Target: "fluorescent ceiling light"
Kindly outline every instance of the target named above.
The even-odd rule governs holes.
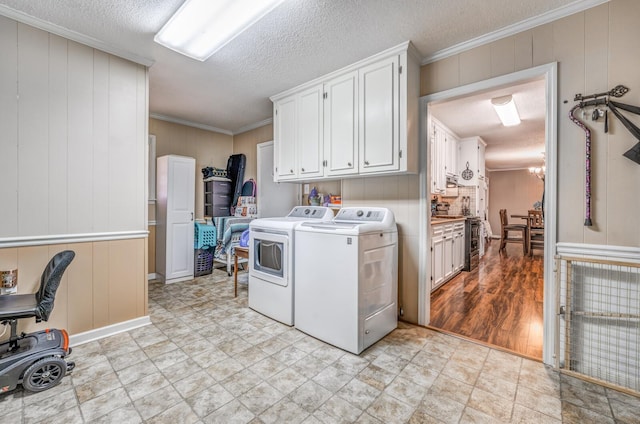
[[[514,101],[512,95],[503,96],[491,99],[492,104],[495,110],[498,115],[504,126],[514,126],[520,124],[521,121]]]
[[[197,60],[204,61],[280,4],[284,0],[186,0],[184,3],[155,36],[154,41],[168,48]]]

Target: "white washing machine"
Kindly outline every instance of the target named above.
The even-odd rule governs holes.
[[[334,215],[333,210],[327,207],[309,206],[299,206],[293,208],[286,217],[262,218],[253,220],[249,225],[250,230],[248,303],[249,307],[271,318],[288,325],[294,325],[294,270],[295,266],[294,249],[295,227],[304,222],[321,222],[331,220]]]
[[[397,327],[398,239],[396,223],[392,212],[386,208],[351,207],[341,209],[332,221],[323,223],[307,222],[296,227],[295,260],[295,324],[296,328],[314,337],[357,355]]]

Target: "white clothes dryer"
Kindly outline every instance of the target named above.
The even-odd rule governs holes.
[[[327,207],[311,206],[299,206],[293,208],[287,217],[261,218],[253,220],[249,225],[249,272],[248,303],[249,307],[271,318],[288,325],[294,325],[294,273],[295,265],[294,248],[295,228],[303,222],[321,222],[331,220],[334,215],[333,210]]]
[[[398,239],[396,223],[392,212],[386,208],[351,207],[341,209],[332,221],[323,223],[307,222],[296,227],[295,255],[296,259],[295,278],[296,282],[295,297],[295,324],[296,328],[314,337],[357,355],[397,327]]]

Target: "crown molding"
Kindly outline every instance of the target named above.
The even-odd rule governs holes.
[[[155,119],[187,126],[205,130],[219,133],[232,136],[235,134],[231,131],[211,126],[197,123],[190,121],[181,119],[159,114],[151,113],[150,112],[149,117]]]
[[[273,123],[273,118],[268,118],[268,119],[244,126],[233,132],[233,135],[237,135],[254,129],[259,128],[263,126],[268,125]]]
[[[125,50],[114,47],[102,41],[79,33],[11,8],[5,5],[0,5],[0,14],[11,19],[65,38],[88,46],[122,58],[147,67],[150,67],[155,61],[152,59],[135,54]]]
[[[493,42],[506,37],[514,35],[541,25],[546,24],[571,15],[611,1],[609,0],[578,0],[559,8],[505,27],[439,51],[431,55],[427,56],[422,60],[421,65],[426,65],[483,45]]]

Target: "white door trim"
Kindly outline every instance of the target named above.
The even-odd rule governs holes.
[[[550,365],[554,365],[555,337],[555,310],[556,296],[554,288],[554,259],[557,237],[557,113],[557,61],[547,64],[428,95],[420,98],[420,243],[418,324],[427,325],[430,320],[430,293],[428,281],[431,268],[427,234],[430,220],[427,207],[429,201],[428,178],[429,172],[427,155],[429,151],[427,132],[427,108],[429,103],[468,95],[480,91],[543,77],[545,81],[546,102],[545,133],[546,168],[545,177],[545,236],[544,261],[543,348],[543,363]]]

